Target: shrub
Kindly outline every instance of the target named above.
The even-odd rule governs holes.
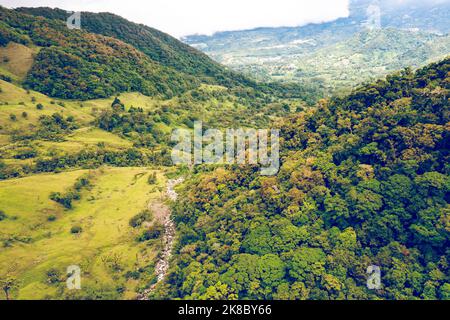
[[[45,107],[40,103],[39,102],[36,106],[36,109],[41,110]]]
[[[140,226],[146,221],[151,221],[152,217],[151,211],[145,210],[130,219],[129,224],[131,227],[136,228]]]
[[[161,235],[163,231],[163,226],[158,224],[153,226],[152,227],[145,231],[143,233],[140,237],[138,237],[137,241],[142,242],[148,241],[151,240],[158,239]]]
[[[148,183],[149,185],[153,185],[157,184],[157,177],[156,172],[153,172],[153,173],[149,175],[148,179]]]
[[[61,282],[61,272],[58,270],[54,268],[52,268],[46,272],[47,278],[47,282],[51,284],[52,284],[56,283]]]
[[[81,231],[83,231],[81,226],[77,225],[75,226],[73,226],[70,231],[73,234],[79,234],[83,232]]]
[[[0,209],[0,221],[2,221],[6,219],[7,218],[6,214],[2,211]]]
[[[138,280],[140,278],[141,274],[137,271],[129,271],[125,274],[125,278],[128,279]]]
[[[8,76],[4,75],[0,75],[0,80],[4,80],[3,81],[11,83],[12,82],[12,78]]]
[[[186,118],[181,122],[184,124],[189,128],[193,129],[194,127],[194,122],[190,119]]]
[[[37,155],[38,154],[36,150],[32,147],[24,147],[26,148],[19,149],[15,155],[13,157],[16,159],[28,159],[35,158]]]
[[[55,192],[50,195],[50,199],[62,205],[67,209],[71,209],[72,207],[72,202],[74,199],[74,195],[73,193],[69,193],[66,195],[61,195],[61,193],[57,192]]]
[[[86,176],[84,177],[82,177],[77,180],[74,186],[74,189],[77,191],[79,191],[83,188],[91,186],[90,185],[90,181],[88,177]]]
[[[113,102],[111,106],[112,108],[116,110],[123,111],[125,110],[125,106],[124,105],[120,100],[118,97],[116,97]]]
[[[171,123],[171,121],[168,115],[165,114],[161,116],[161,121],[167,125],[170,125]]]

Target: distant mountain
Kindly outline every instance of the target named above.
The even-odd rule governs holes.
[[[173,68],[180,72],[198,77],[199,76],[205,79],[209,78],[214,81],[221,82],[231,75],[222,66],[215,62],[203,53],[162,32],[144,25],[131,22],[119,16],[109,13],[101,13],[81,12],[82,29],[89,32],[115,38],[133,46],[147,55],[150,59],[164,66]],[[17,8],[16,11],[27,14],[65,21],[72,14],[64,10],[41,7],[39,8]]]
[[[321,102],[318,106],[280,121],[282,165],[278,175],[271,177],[262,177],[250,167],[220,168],[197,173],[186,182],[174,207],[173,219],[178,225],[178,249],[164,287],[160,287],[155,298],[265,300],[448,300],[450,296],[448,261],[450,234],[449,194],[450,190],[449,161],[449,122],[450,58],[415,71],[405,70],[355,89],[350,95]],[[367,287],[367,266],[372,264],[383,270],[381,290],[373,290]]]
[[[381,30],[364,31],[356,34],[348,40],[342,41],[334,45],[320,49],[295,61],[295,67],[287,69],[280,63],[278,74],[282,74],[285,70],[284,76],[288,79],[295,81],[300,81],[306,78],[325,83],[329,89],[340,88],[349,88],[366,80],[379,77],[388,73],[408,67],[419,67],[426,63],[445,58],[450,52],[450,35],[442,36],[430,33],[401,30],[390,28]]]
[[[197,35],[185,37],[183,41],[203,51],[219,62],[260,79],[292,80],[305,83],[310,82],[310,74],[304,74],[306,56],[311,63],[309,69],[314,68],[316,77],[313,81],[332,91],[355,84],[355,81],[339,82],[341,71],[361,82],[369,79],[367,77],[361,78],[359,74],[349,75],[346,69],[340,69],[331,74],[328,65],[340,62],[322,60],[327,51],[340,56],[350,54],[349,50],[361,57],[361,63],[354,66],[369,76],[374,77],[385,75],[390,71],[410,65],[419,66],[441,58],[450,52],[448,42],[444,36],[449,32],[450,1],[387,1],[352,0],[350,6],[350,15],[346,18],[341,18],[331,22],[295,27],[269,28],[229,32],[220,32],[210,36]],[[377,7],[380,11],[380,26],[384,31],[385,37],[367,35],[375,42],[360,41],[362,36],[380,28],[375,25],[371,29],[369,23],[371,9],[376,17]],[[390,56],[389,60],[393,63],[384,64],[374,72],[373,64],[379,63],[378,59],[372,60],[373,51],[384,51],[398,40],[398,44],[393,53],[385,52],[384,57]],[[420,54],[414,53],[414,43],[420,47]],[[404,61],[394,61],[393,57],[405,57]],[[383,43],[380,38],[385,38],[389,43]],[[398,31],[393,34],[388,34],[394,29]],[[406,54],[413,54],[413,60]],[[426,42],[430,47],[421,46]],[[346,49],[338,53],[342,48]],[[404,41],[407,36],[408,41]]]

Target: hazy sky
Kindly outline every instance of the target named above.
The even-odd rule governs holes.
[[[111,12],[122,16],[132,21],[149,25],[178,37],[194,33],[209,34],[219,31],[249,29],[257,27],[295,26],[313,22],[320,22],[332,20],[348,15],[348,0],[146,0],[37,0],[0,0],[0,4],[7,7],[32,6],[43,6],[56,7],[73,11]]]

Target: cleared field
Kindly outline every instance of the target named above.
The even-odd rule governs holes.
[[[4,135],[0,134],[0,147],[6,145],[10,143],[10,139],[8,135]]]
[[[31,68],[34,61],[34,56],[35,52],[34,50],[18,43],[11,42],[5,47],[0,47],[0,67],[5,69],[16,76],[20,79],[23,79]]]
[[[8,271],[17,279],[18,289],[12,292],[12,297],[16,299],[37,299],[71,297],[88,297],[94,289],[98,298],[135,298],[136,286],[146,286],[153,278],[153,267],[160,244],[159,240],[140,243],[135,238],[144,231],[140,228],[134,229],[128,225],[131,218],[148,207],[152,200],[159,200],[165,179],[161,172],[157,172],[159,185],[150,186],[146,180],[153,170],[145,168],[102,168],[90,173],[92,188],[82,192],[81,200],[74,202],[73,209],[67,210],[48,198],[52,192],[64,192],[73,185],[77,178],[89,172],[84,170],[46,175],[39,175],[0,182],[0,208],[8,217],[0,223],[0,279]],[[66,268],[71,265],[79,265],[82,271],[82,291],[68,292],[65,285]],[[134,280],[124,276],[128,272],[135,272],[141,270],[140,280]],[[82,232],[74,234],[70,231],[74,226],[81,227]],[[58,274],[57,281],[52,276],[53,272]]]
[[[125,105],[126,109],[129,109],[131,107],[140,107],[147,111],[154,110],[163,101],[157,98],[149,97],[137,92],[129,92],[127,93],[121,93],[119,98]],[[105,109],[110,107],[115,97],[109,97],[111,98],[90,100],[82,102],[84,108],[94,112]]]
[[[57,142],[52,141],[34,140],[26,145],[37,151],[40,156],[49,156],[75,154],[87,149],[96,150],[101,143],[110,150],[122,150],[130,148],[134,145],[131,142],[111,133],[92,127],[86,127],[75,131],[72,135],[65,136],[65,141]],[[19,142],[15,143],[10,143],[10,138],[6,135],[0,135],[0,153],[3,157],[2,161],[11,164],[23,164],[27,163],[32,164],[35,159],[29,159],[21,160],[13,158],[13,155],[23,148],[23,143]]]
[[[0,81],[0,89],[1,87],[0,96],[0,102],[6,102],[12,105],[18,104],[21,102],[30,102],[33,97],[36,99],[36,102],[41,102],[46,104],[50,104],[50,102],[55,100],[46,96],[42,94],[31,90],[28,92],[24,89],[14,84],[1,80]]]
[[[66,141],[61,142],[43,141],[36,140],[33,142],[40,154],[52,153],[55,154],[63,152],[67,154],[76,153],[91,147],[95,148],[99,144],[101,143],[110,148],[115,149],[126,149],[133,146],[132,142],[121,138],[118,136],[100,129],[92,127],[86,127],[75,131],[74,133],[66,137]]]
[[[51,115],[55,113],[61,113],[64,117],[72,116],[78,121],[83,124],[88,124],[94,120],[94,116],[90,114],[90,110],[81,108],[80,102],[72,101],[64,101],[55,100],[34,91],[27,91],[11,83],[0,80],[0,134],[9,133],[17,131],[29,130],[38,124],[38,120],[41,115]],[[42,110],[37,109],[38,104],[44,105]],[[11,115],[15,116],[16,120],[11,120]],[[26,111],[26,118],[22,115]]]
[[[110,108],[113,99],[85,101],[55,100],[39,93],[25,90],[11,83],[0,80],[0,152],[3,152],[3,160],[11,164],[21,162],[11,158],[17,148],[21,148],[22,143],[13,143],[11,137],[17,133],[21,134],[35,131],[39,123],[39,118],[44,115],[50,116],[55,113],[59,113],[64,117],[72,116],[81,128],[64,137],[64,141],[42,141],[38,139],[33,140],[30,144],[42,155],[66,153],[76,153],[91,147],[96,148],[100,143],[107,147],[114,149],[124,149],[134,146],[131,142],[111,133],[99,129],[93,126],[95,115],[105,109]],[[140,101],[150,100],[152,99],[136,93],[125,94],[127,106],[131,106],[127,100],[134,101],[136,97]],[[38,104],[43,105],[41,109],[36,108]]]

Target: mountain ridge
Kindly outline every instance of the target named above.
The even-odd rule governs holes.
[[[335,93],[364,81],[369,81],[373,77],[381,77],[394,70],[399,68],[399,64],[395,63],[388,67],[386,72],[376,72],[372,74],[371,66],[367,67],[363,64],[358,64],[358,69],[365,71],[372,77],[364,77],[358,82],[347,83],[343,85],[339,82],[340,72],[336,72],[331,75],[333,79],[327,79],[328,70],[319,66],[327,60],[321,60],[319,56],[315,57],[314,66],[320,78],[311,80],[308,75],[296,77],[294,72],[301,67],[305,56],[310,56],[321,50],[335,51],[362,33],[380,29],[387,31],[393,29],[398,30],[397,34],[412,32],[408,36],[421,42],[421,34],[426,33],[437,37],[428,52],[422,47],[423,56],[416,55],[416,59],[403,64],[400,68],[412,65],[416,67],[441,59],[444,55],[450,53],[450,47],[442,47],[439,42],[439,36],[447,35],[450,30],[448,19],[450,12],[450,1],[421,3],[420,1],[408,1],[403,5],[396,5],[388,1],[353,0],[350,4],[350,15],[346,18],[340,18],[336,20],[320,24],[316,23],[297,27],[261,28],[249,30],[219,32],[211,36],[196,35],[184,37],[182,40],[206,53],[219,62],[262,81],[271,81],[276,80],[303,83],[319,83],[327,94]],[[380,9],[380,25],[373,25],[368,25],[369,16],[368,7],[378,4]],[[366,50],[364,59],[369,60],[371,52]],[[402,54],[406,54],[411,48],[405,47]],[[429,60],[430,53],[435,53],[433,60]],[[397,41],[402,42],[404,37],[400,36]],[[435,48],[441,48],[438,53]],[[357,50],[362,48],[351,48]]]

